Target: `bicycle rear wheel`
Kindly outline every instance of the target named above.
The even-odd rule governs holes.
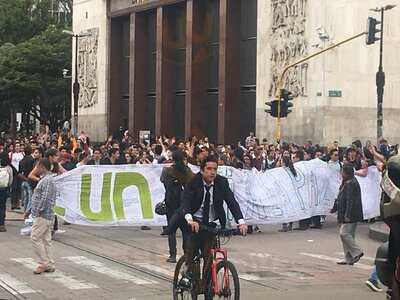
[[[195,287],[190,289],[185,288],[180,286],[180,281],[182,278],[182,272],[185,262],[185,258],[183,255],[177,262],[174,274],[173,283],[173,300],[197,300],[197,290]]]
[[[235,267],[231,262],[227,261],[220,261],[217,265],[217,279],[218,291],[214,292],[214,283],[210,279],[208,286],[206,298],[208,300],[214,299],[235,300],[240,300],[240,284],[238,275],[237,271]]]

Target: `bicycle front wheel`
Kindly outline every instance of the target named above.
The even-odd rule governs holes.
[[[220,261],[217,265],[217,274],[216,283],[211,280],[209,282],[206,300],[216,299],[233,300],[240,300],[240,286],[239,277],[237,271],[235,267],[231,262],[227,261]]]
[[[180,281],[182,278],[182,270],[184,266],[185,262],[185,259],[183,255],[177,262],[174,274],[173,283],[173,300],[197,300],[197,292],[195,288],[193,287],[190,289],[185,288],[180,285]]]

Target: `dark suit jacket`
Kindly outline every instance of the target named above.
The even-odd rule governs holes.
[[[240,207],[237,201],[235,200],[234,195],[229,186],[228,180],[218,174],[214,181],[213,194],[213,204],[216,216],[223,228],[226,224],[226,215],[223,206],[223,202],[225,201],[236,222],[243,217]],[[183,195],[183,210],[184,214],[190,213],[193,216],[200,208],[202,204],[204,195],[204,185],[201,173],[197,173],[187,185],[185,188]]]
[[[95,165],[95,161],[92,159],[88,161],[87,165]],[[100,163],[101,165],[101,160]]]

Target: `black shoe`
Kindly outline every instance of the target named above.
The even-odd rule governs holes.
[[[343,260],[341,261],[340,261],[335,262],[339,265],[348,265],[349,263],[347,261]]]
[[[392,289],[388,289],[386,292],[386,298],[387,300],[391,300],[392,296]]]
[[[170,255],[168,259],[166,261],[169,263],[176,263],[177,261],[176,260],[176,256],[174,255]]]
[[[170,233],[168,227],[164,228],[163,228],[162,232],[159,234],[162,236],[168,236]]]
[[[150,230],[152,229],[148,226],[141,226],[141,230]]]
[[[351,265],[353,265],[357,263],[361,259],[364,254],[365,253],[361,253],[361,254],[353,258],[353,259],[350,264]]]

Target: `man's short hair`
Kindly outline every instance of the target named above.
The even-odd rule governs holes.
[[[155,148],[154,151],[156,155],[161,155],[162,153],[162,146],[158,144],[154,146],[156,147]]]
[[[116,153],[117,152],[119,152],[119,149],[117,148],[112,148],[109,152],[109,154],[110,156]]]
[[[354,177],[354,166],[352,164],[348,163],[347,163],[342,166],[342,172],[347,175],[347,176],[351,178]]]
[[[332,149],[329,151],[329,156],[332,156],[334,152],[338,152],[338,149],[334,149],[336,148]]]
[[[24,152],[25,156],[28,156],[32,154],[32,147],[30,145],[26,145],[24,148]]]
[[[43,158],[39,160],[38,164],[39,166],[43,166],[47,171],[50,171],[51,169],[52,164],[51,163],[49,159],[47,158]]]
[[[201,161],[200,165],[200,169],[203,170],[204,170],[207,164],[207,163],[212,162],[216,163],[218,166],[218,158],[214,155],[210,155],[205,158],[205,159]]]
[[[58,152],[58,150],[52,148],[50,149],[49,149],[46,151],[44,156],[46,157],[44,158],[49,158],[51,156],[56,156]]]

